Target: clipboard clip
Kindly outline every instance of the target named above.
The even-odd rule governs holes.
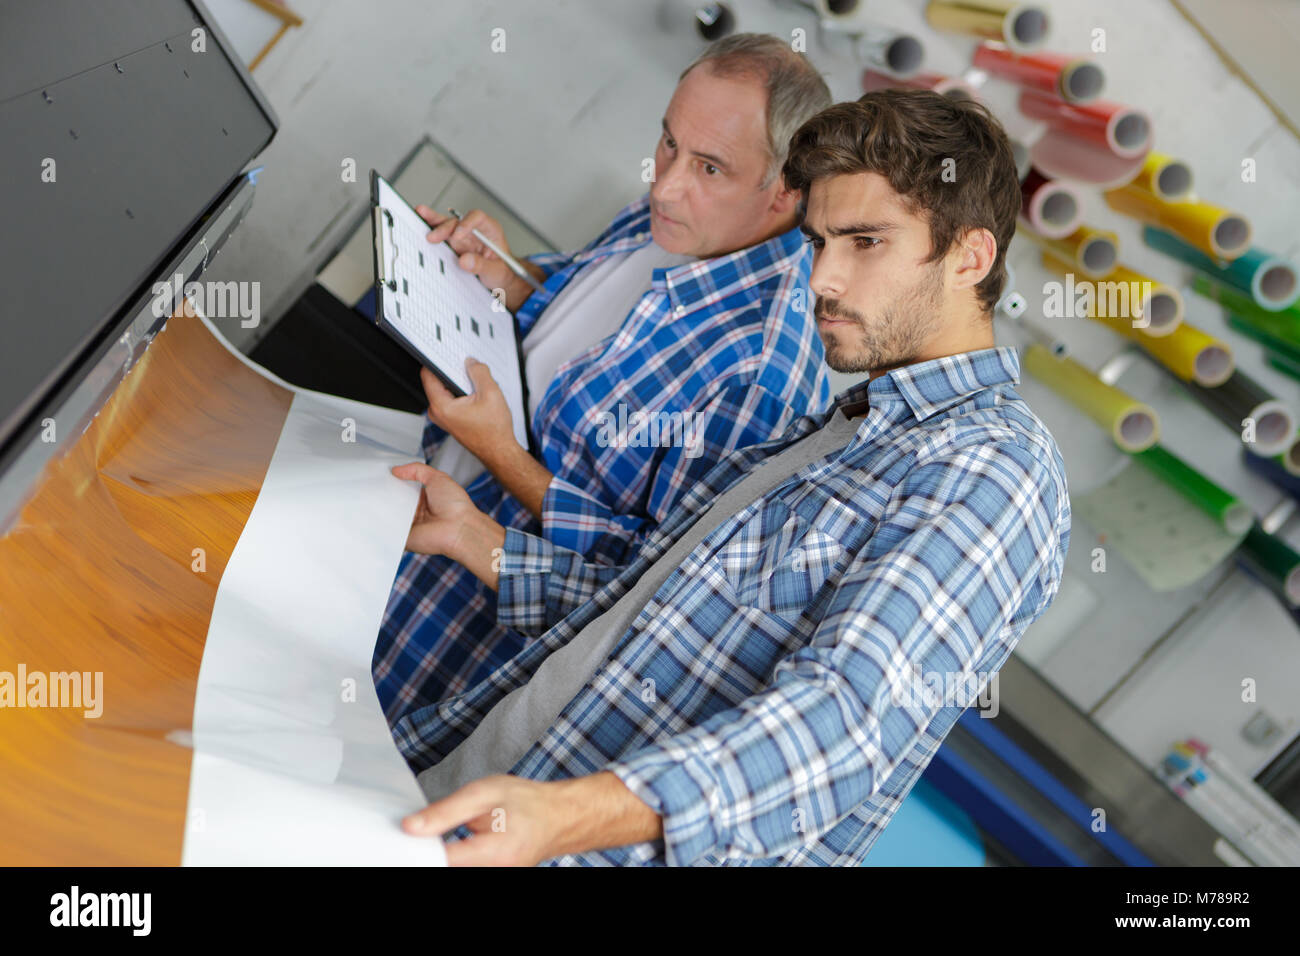
[[[373,212],[375,219],[375,233],[378,242],[380,281],[392,291],[396,291],[397,285],[395,280],[397,248],[391,237],[391,232],[394,222],[391,212],[379,206],[375,206]],[[385,237],[384,225],[386,221],[389,231],[389,236]],[[391,246],[391,262],[388,254]]]

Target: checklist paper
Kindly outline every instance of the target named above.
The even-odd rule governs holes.
[[[426,237],[430,228],[384,179],[373,174],[375,257],[380,325],[463,395],[475,390],[466,370],[467,357],[487,364],[510,409],[515,437],[521,446],[529,448],[523,374],[513,315],[470,273],[458,267],[456,253],[446,242],[430,243]]]

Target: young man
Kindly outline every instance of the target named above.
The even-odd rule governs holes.
[[[504,246],[500,227],[479,211],[456,223],[422,206],[434,242],[449,239],[461,262],[489,288],[504,290],[504,305],[519,316],[539,461],[515,441],[506,404],[484,366],[470,366],[474,395],[456,400],[425,371],[432,422],[425,434],[425,460],[457,474],[477,507],[503,525],[529,531],[603,564],[621,564],[690,487],[727,452],[780,435],[800,415],[824,410],[831,394],[806,284],[812,259],[797,230],[799,192],[787,189],[779,176],[792,131],[831,102],[829,91],[812,64],[776,37],[741,33],[710,46],[683,74],[664,115],[649,194],[623,210],[606,232],[577,255],[533,257],[531,269],[546,287],[535,293],[470,233],[476,228]],[[522,649],[520,636],[498,625],[494,592],[444,556],[406,555],[392,591],[372,662],[373,677],[389,721],[471,686]]]
[[[592,566],[573,553],[485,518],[447,477],[419,463],[394,470],[426,486],[407,547],[450,555],[498,591],[502,622],[536,637],[521,653],[468,692],[408,717],[398,728],[409,758],[427,765],[419,780],[432,804],[404,823],[410,833],[457,832],[447,851],[453,863],[855,864],[861,861],[957,719],[1058,591],[1071,528],[1064,467],[1053,439],[1017,393],[1018,355],[994,344],[991,320],[1019,204],[1016,172],[1007,136],[983,106],[927,92],[886,90],[825,110],[795,133],[784,173],[808,198],[803,228],[815,252],[811,278],[820,333],[833,368],[869,374],[827,413],[802,418],[782,438],[731,454],[687,495],[625,569]],[[968,695],[935,694],[935,688],[967,687]]]

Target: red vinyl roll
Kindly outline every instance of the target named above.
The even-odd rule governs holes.
[[[1069,103],[1055,96],[1035,90],[1023,90],[1019,100],[1020,110],[1028,117],[1045,121],[1058,130],[1108,148],[1123,159],[1148,153],[1150,146],[1150,120],[1144,112],[1128,105],[1098,100],[1087,103]]]
[[[1083,58],[1072,55],[1037,51],[1018,55],[1003,43],[987,42],[976,48],[973,61],[975,66],[1026,87],[1057,96],[1070,103],[1082,103],[1094,100],[1100,95],[1104,82],[1104,75],[1098,66]]]

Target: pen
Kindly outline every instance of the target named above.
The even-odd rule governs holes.
[[[484,235],[477,229],[471,229],[472,234],[478,239],[503,261],[515,274],[526,281],[534,290],[539,291],[543,290],[543,285],[536,280],[520,263]],[[453,208],[448,207],[449,214],[458,220],[463,217]]]

